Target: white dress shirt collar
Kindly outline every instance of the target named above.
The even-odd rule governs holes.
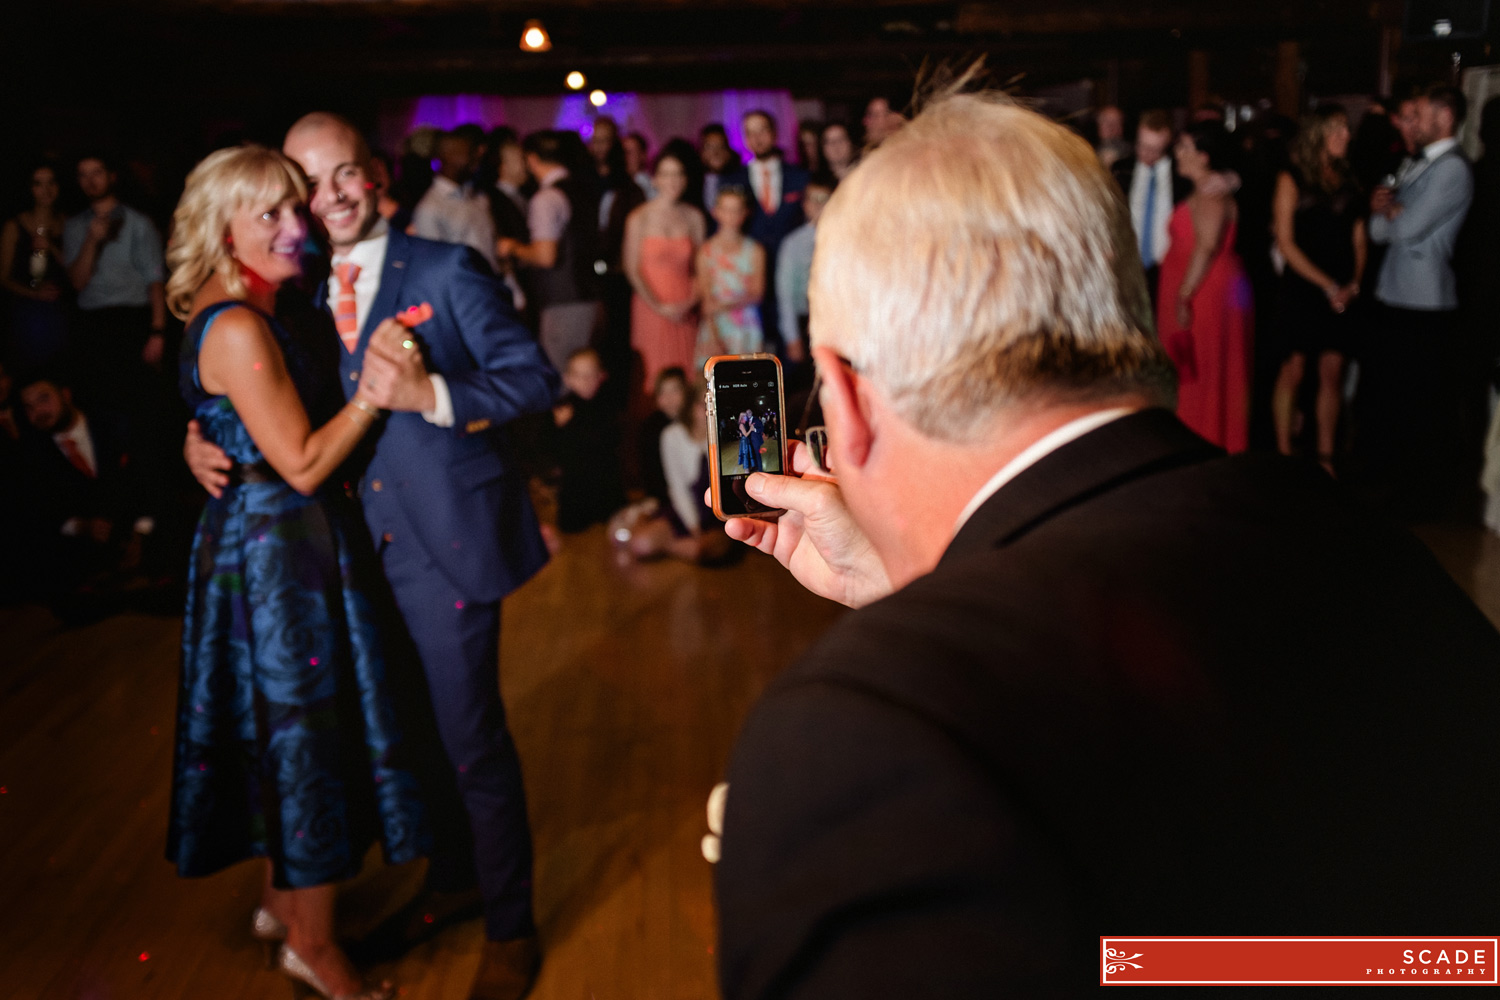
[[[553,167],[544,174],[538,178],[538,184],[540,188],[545,188],[553,186],[569,176],[569,171],[564,167],[559,165]]]
[[[1036,441],[1003,466],[992,478],[985,483],[960,513],[953,532],[955,536],[978,509],[1008,483],[1048,454],[1106,424],[1136,411],[1128,406],[1095,411],[1061,426]]]
[[[1458,141],[1456,137],[1448,137],[1429,144],[1423,149],[1422,158],[1430,163],[1457,145]]]
[[[63,442],[70,439],[96,477],[99,473],[98,465],[86,417],[81,411],[75,411],[76,419],[69,429],[53,434],[52,438],[59,448],[66,456],[67,450]]]
[[[331,304],[343,290],[337,276],[338,267],[345,263],[353,263],[360,268],[354,284],[357,328],[362,330],[378,290],[389,241],[389,226],[385,218],[380,218],[367,235],[345,254],[334,256],[332,260],[333,269],[328,282],[328,299]]]

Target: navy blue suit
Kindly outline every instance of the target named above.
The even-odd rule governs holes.
[[[429,880],[434,888],[451,891],[478,883],[484,897],[488,937],[499,941],[534,932],[531,905],[531,844],[518,758],[507,729],[498,684],[500,601],[544,566],[547,554],[521,473],[507,452],[500,430],[510,420],[547,409],[557,396],[558,377],[517,317],[504,286],[472,249],[413,238],[392,230],[379,286],[354,353],[339,349],[341,382],[347,398],[353,396],[371,332],[385,319],[414,305],[431,304],[433,317],[415,329],[429,370],[446,379],[456,420],[451,428],[434,426],[417,413],[391,413],[385,420],[358,483],[359,498],[397,604],[426,673],[439,730],[469,822],[457,821],[435,851]]]
[[[750,210],[746,233],[762,245],[765,251],[765,291],[760,309],[762,326],[771,345],[780,345],[783,339],[779,331],[779,314],[775,291],[776,260],[780,244],[787,235],[806,222],[803,201],[810,174],[805,168],[788,162],[783,158],[781,162],[781,187],[780,200],[774,212],[768,214],[757,198],[751,182],[750,171],[756,169],[755,161],[725,175],[720,187],[738,185],[746,191]]]

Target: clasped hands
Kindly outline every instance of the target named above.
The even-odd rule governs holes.
[[[436,403],[434,392],[420,347],[413,332],[394,317],[382,322],[372,334],[364,356],[358,396],[374,406],[392,411],[423,412],[432,410]]]
[[[890,594],[893,590],[888,574],[872,544],[850,515],[836,480],[821,473],[807,448],[794,440],[791,453],[792,476],[753,473],[744,481],[748,494],[756,500],[785,512],[775,521],[734,517],[724,526],[729,537],[775,557],[804,586],[815,594],[854,607],[861,607]]]

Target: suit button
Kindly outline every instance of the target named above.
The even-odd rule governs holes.
[[[372,482],[371,487],[373,491],[378,492],[382,491],[383,487],[383,481],[377,479]]]
[[[359,371],[354,371],[349,373],[349,380],[353,381],[357,381],[359,377]]]

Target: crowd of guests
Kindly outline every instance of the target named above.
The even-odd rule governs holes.
[[[1486,392],[1495,372],[1494,295],[1485,274],[1494,262],[1482,229],[1497,195],[1494,153],[1472,167],[1457,144],[1468,110],[1461,90],[1439,83],[1399,100],[1374,100],[1354,130],[1344,107],[1323,102],[1296,124],[1271,115],[1231,133],[1220,108],[1204,108],[1176,126],[1165,110],[1140,113],[1133,146],[1125,143],[1124,116],[1119,108],[1102,108],[1094,118],[1098,153],[1126,197],[1155,308],[1158,333],[1178,372],[1178,415],[1199,434],[1234,453],[1255,447],[1308,456],[1400,518],[1473,517],[1485,434]],[[1480,135],[1495,140],[1496,109],[1486,109]]]
[[[467,245],[508,285],[514,302],[568,388],[550,417],[515,427],[531,472],[558,491],[558,526],[566,533],[607,519],[634,496],[653,500],[652,515],[690,543],[628,547],[643,555],[703,549],[723,553],[713,521],[678,503],[707,460],[687,461],[683,449],[664,462],[662,426],[649,419],[664,376],[697,397],[703,361],[710,355],[778,351],[803,390],[811,378],[806,353],[807,288],[817,213],[866,145],[892,132],[903,119],[878,97],[860,124],[801,122],[792,153],[781,149],[779,122],[760,110],[733,124],[754,159],[741,163],[722,124],[705,125],[694,142],[675,138],[653,151],[640,133],[624,133],[609,116],[597,117],[588,136],[552,130],[525,136],[475,125],[413,134],[395,158],[372,150],[369,172],[379,214],[393,228],[424,239]],[[187,414],[170,364],[183,330],[165,305],[167,218],[138,209],[120,195],[121,171],[110,153],[92,151],[69,163],[38,160],[19,208],[0,228],[0,280],[6,320],[0,350],[0,470],[4,478],[3,599],[44,599],[70,619],[84,620],[134,602],[174,607],[182,591],[187,543],[199,499],[182,473],[176,442]],[[694,407],[682,407],[672,425],[691,427]],[[654,474],[663,467],[682,472],[669,485]]]
[[[6,300],[4,337],[0,350],[0,500],[5,511],[0,536],[0,598],[44,598],[66,617],[84,619],[127,603],[173,605],[173,581],[182,577],[186,520],[175,497],[183,480],[171,441],[180,407],[162,370],[168,327],[163,246],[156,223],[117,195],[118,172],[108,154],[90,153],[77,160],[70,180],[79,210],[64,214],[62,168],[46,161],[33,164],[25,206],[0,227],[0,272]]]
[[[354,960],[396,956],[455,920],[483,913],[487,938],[471,998],[523,997],[540,963],[531,898],[531,844],[519,763],[497,687],[501,601],[548,560],[527,481],[551,484],[563,533],[605,522],[624,555],[722,565],[752,543],[784,559],[814,591],[856,606],[890,596],[896,616],[854,615],[808,663],[858,664],[887,707],[930,698],[917,714],[986,759],[936,795],[957,809],[887,800],[887,864],[853,851],[826,899],[803,900],[825,942],[855,941],[848,977],[875,982],[892,949],[844,919],[874,899],[932,909],[957,885],[999,885],[962,867],[1011,837],[1067,827],[1022,808],[980,828],[949,870],[932,817],[972,825],[1012,750],[990,745],[995,717],[1042,725],[1063,700],[1017,715],[1013,692],[937,697],[973,687],[972,665],[1018,649],[1094,691],[1098,664],[1162,718],[1172,754],[1124,741],[1150,775],[1213,741],[1196,683],[1234,694],[1278,642],[1315,653],[1325,625],[1391,684],[1449,614],[1466,662],[1492,662],[1495,633],[1460,612],[1437,567],[1364,522],[1352,535],[1328,477],[1306,466],[1225,459],[1163,412],[1232,454],[1252,449],[1263,395],[1271,447],[1309,456],[1404,514],[1428,514],[1460,464],[1465,404],[1490,374],[1471,331],[1492,303],[1462,281],[1465,219],[1486,221],[1496,200],[1457,149],[1463,94],[1437,85],[1351,128],[1346,112],[1324,105],[1296,129],[1259,128],[1247,144],[1214,114],[1141,113],[1132,150],[1118,110],[1100,112],[1098,158],[1060,126],[999,100],[952,96],[911,125],[884,97],[870,101],[861,124],[801,123],[789,155],[771,113],[751,110],[736,125],[751,159],[737,163],[721,124],[656,149],[602,117],[589,134],[461,127],[386,160],[341,116],[317,111],[294,123],[279,151],[247,143],[210,153],[189,176],[168,235],[120,199],[108,157],[82,157],[74,178],[89,207],[64,220],[55,166],[34,170],[30,205],[0,235],[10,308],[0,392],[8,555],[35,591],[56,601],[171,587],[151,560],[179,561],[186,606],[168,857],[188,877],[264,857],[266,885],[249,931],[277,945],[281,970],[324,995],[389,1000],[392,984],[365,989]],[[747,995],[747,982],[823,974],[819,952],[757,945],[765,886],[829,867],[821,846],[803,854],[802,824],[898,747],[838,666],[809,706],[784,686],[746,727],[719,877],[726,995]],[[709,476],[699,372],[708,356],[775,351],[791,390],[812,395],[809,286],[815,284],[827,441],[840,481],[751,475],[745,488],[786,517],[721,527],[702,503]],[[429,857],[426,885],[349,954],[333,937],[335,889],[378,840],[390,862]],[[1206,854],[1161,905],[1186,913],[1208,884],[1255,916],[1284,898],[1268,880],[1233,880]],[[1255,585],[1266,553],[1333,586],[1334,624],[1302,618],[1315,603]],[[762,445],[784,436],[778,412],[727,413],[738,470],[762,470]],[[208,499],[187,555],[157,541],[181,511],[179,450]],[[1418,607],[1428,630],[1370,642],[1340,600],[1358,607]],[[1050,845],[1028,860],[1047,914],[1078,876]],[[1290,790],[1346,809],[1339,837],[1374,829],[1343,782]],[[954,926],[1013,927],[1004,909],[968,889]],[[1184,841],[1195,848],[1228,828],[1259,836],[1229,802]],[[971,964],[938,962],[958,980],[998,982],[986,947],[963,947]],[[1304,722],[1247,698],[1237,710],[1301,741]],[[1156,809],[1129,807],[1119,827],[1159,852]],[[1265,748],[1209,746],[1230,767],[1261,778]],[[786,769],[830,722],[842,750]],[[1443,705],[1485,705],[1488,686],[1465,674]],[[1040,917],[1053,956],[1087,941]],[[907,683],[913,665],[950,671],[939,689]],[[948,780],[956,748],[941,746],[922,767]],[[818,276],[810,268],[825,204],[831,215]],[[935,606],[952,616],[943,629],[908,631]],[[1278,682],[1293,688],[1315,672],[1296,658]],[[1245,576],[1209,571],[1221,556],[1244,566]],[[1358,572],[1388,557],[1398,574]],[[1413,766],[1399,745],[1384,766]],[[1234,600],[1202,603],[1203,584]],[[1116,602],[1107,581],[1133,580]]]
[[[547,130],[523,137],[506,127],[462,126],[441,134],[414,132],[399,158],[404,172],[392,181],[385,158],[375,157],[381,216],[413,236],[470,246],[501,276],[549,360],[563,376],[566,394],[548,417],[517,427],[532,473],[557,489],[557,527],[565,534],[611,518],[611,536],[638,557],[697,552],[713,564],[728,551],[711,516],[682,500],[708,468],[703,435],[663,435],[669,427],[693,427],[696,407],[660,405],[680,385],[687,398],[700,397],[702,364],[711,356],[772,351],[783,357],[790,387],[805,392],[812,378],[807,352],[807,293],[817,220],[834,189],[867,150],[899,128],[904,119],[887,98],[874,98],[860,123],[801,121],[792,151],[782,149],[780,124],[770,112],[754,109],[733,124],[751,159],[740,162],[723,123],[707,123],[695,139],[672,138],[653,151],[640,133],[624,133],[608,115],[595,118],[588,134]],[[428,152],[436,168],[424,187],[421,179]],[[683,441],[697,442],[690,459]]]

